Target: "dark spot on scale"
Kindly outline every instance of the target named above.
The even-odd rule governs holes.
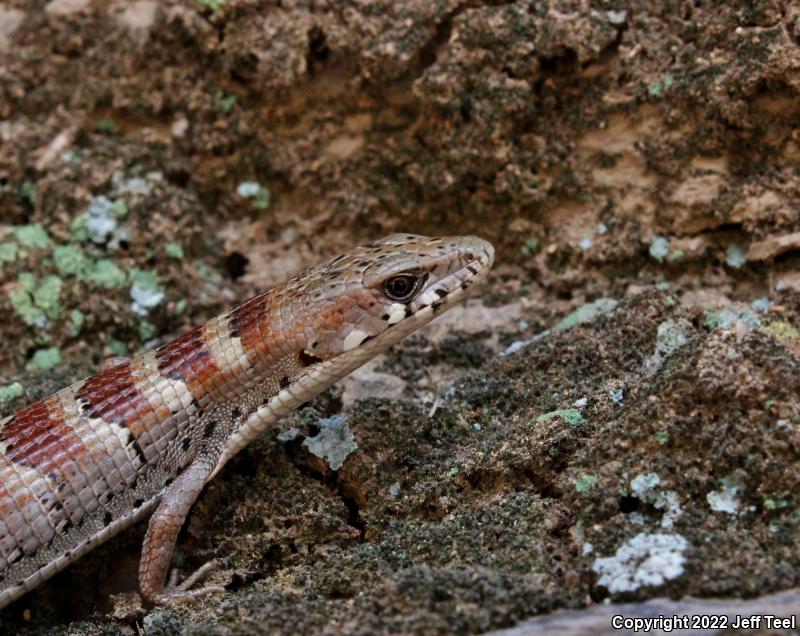
[[[271,400],[273,398],[269,397],[265,397],[261,403],[261,406],[267,406]]]
[[[182,449],[185,453],[186,452],[188,451],[191,445],[191,439],[187,437],[183,439],[182,444]]]
[[[166,479],[164,486],[167,487],[171,485],[174,481],[175,479],[174,477],[170,477]]]
[[[81,399],[79,400],[80,406],[80,413],[84,413],[92,408],[91,403],[87,400]]]
[[[435,302],[430,305],[434,314],[438,313],[438,312],[442,307],[442,303],[440,302]]]
[[[476,268],[471,265],[470,264],[467,268],[473,275],[477,275],[478,274],[478,270]]]
[[[57,489],[59,493],[64,492],[68,486],[66,482],[62,482],[58,484]]]
[[[311,348],[316,348],[318,345],[319,344],[318,341],[313,341],[311,344]]]
[[[234,419],[238,419],[242,416],[242,412],[240,408],[238,407],[234,407],[231,413],[231,414]]]
[[[390,315],[388,314],[383,314],[381,318],[382,320],[387,321],[390,317]]]
[[[116,425],[125,427],[127,426],[127,422],[125,418],[117,416],[113,418],[113,423]]]
[[[235,327],[231,327],[229,331],[229,336],[232,338],[239,338],[240,336],[240,331],[238,327],[239,326]]]
[[[135,437],[131,443],[132,449],[143,465],[145,465],[148,463],[145,455],[141,446],[140,445],[138,440]]]
[[[21,552],[20,552],[13,554],[9,562],[9,563],[13,564],[19,561],[22,557],[23,556]]]
[[[414,314],[414,311],[409,307],[411,306],[406,306],[405,313],[405,318],[408,318]]]
[[[288,376],[282,376],[279,381],[279,385],[280,389],[284,389],[288,387],[290,385],[290,381]]]
[[[144,504],[145,500],[141,498],[138,498],[134,500],[134,507],[137,508],[141,507]]]
[[[110,511],[106,511],[103,518],[103,522],[105,526],[107,526],[111,524],[113,520],[113,516]]]
[[[462,282],[460,286],[461,288],[461,289],[465,290],[468,289],[469,285],[469,283],[467,282]]]
[[[298,359],[302,367],[307,367],[317,363],[322,362],[321,358],[307,352],[304,350],[299,353]]]
[[[447,297],[448,293],[444,289],[438,288],[433,291],[441,298]]]
[[[203,434],[204,438],[209,438],[214,432],[218,423],[216,420],[210,420],[206,423]]]

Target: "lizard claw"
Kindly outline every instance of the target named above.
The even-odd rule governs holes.
[[[177,569],[172,570],[169,581],[163,592],[156,597],[156,603],[164,605],[172,605],[187,602],[209,593],[221,593],[226,591],[224,586],[220,585],[211,585],[205,586],[192,590],[193,586],[204,578],[218,567],[217,560],[211,560],[203,565],[185,579],[179,584],[177,583],[178,573]]]

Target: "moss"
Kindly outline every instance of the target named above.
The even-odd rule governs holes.
[[[22,286],[11,289],[8,293],[8,297],[15,312],[22,319],[24,323],[30,326],[43,324],[45,317],[43,312],[39,308],[35,306],[30,293]]]
[[[44,349],[40,349],[35,352],[30,361],[25,367],[29,370],[35,370],[48,369],[60,364],[62,360],[60,350],[54,347]]]

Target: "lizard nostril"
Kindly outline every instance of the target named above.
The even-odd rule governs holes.
[[[464,257],[467,262],[471,261],[475,259],[475,255],[471,252],[466,252],[465,256]]]

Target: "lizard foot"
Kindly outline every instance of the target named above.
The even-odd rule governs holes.
[[[173,569],[171,573],[170,578],[164,590],[155,599],[158,604],[167,605],[172,605],[187,602],[209,593],[221,593],[226,591],[224,586],[220,585],[209,585],[194,589],[190,589],[218,567],[216,560],[211,560],[199,568],[185,579],[179,584],[177,583],[178,573],[178,569]]]

